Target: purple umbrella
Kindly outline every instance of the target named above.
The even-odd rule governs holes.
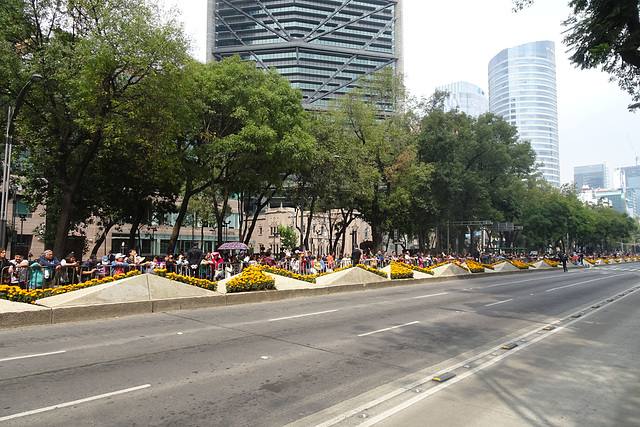
[[[220,250],[248,250],[249,248],[246,244],[239,242],[228,242],[223,244],[217,249]]]

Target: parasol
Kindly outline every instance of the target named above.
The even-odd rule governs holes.
[[[249,249],[247,245],[243,243],[239,242],[228,242],[223,244],[217,249],[220,250],[247,250]]]

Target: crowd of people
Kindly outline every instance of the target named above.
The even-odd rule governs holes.
[[[186,276],[218,281],[241,272],[246,267],[256,265],[266,265],[303,275],[311,275],[327,272],[350,265],[363,264],[368,267],[380,269],[395,261],[406,263],[425,268],[446,262],[462,262],[473,260],[482,264],[490,264],[506,259],[528,263],[547,258],[561,263],[566,272],[568,262],[583,264],[585,255],[576,251],[571,254],[559,253],[553,254],[485,252],[466,255],[441,253],[436,255],[407,251],[400,253],[378,251],[374,253],[367,249],[354,248],[351,254],[337,256],[333,253],[317,254],[305,251],[286,251],[276,254],[269,250],[262,253],[251,253],[247,251],[203,252],[195,242],[193,247],[184,253],[153,256],[147,259],[138,255],[136,249],[131,249],[128,254],[110,252],[99,259],[93,254],[84,262],[79,262],[73,252],[63,259],[58,261],[51,250],[47,250],[39,257],[31,260],[18,253],[10,260],[6,258],[6,251],[0,248],[0,267],[2,283],[26,289],[41,289],[67,285],[124,273],[135,269],[143,273],[155,274],[160,269]],[[588,254],[587,259],[628,256],[633,254],[602,254]]]

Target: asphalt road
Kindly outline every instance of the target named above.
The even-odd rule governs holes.
[[[235,426],[386,425],[442,425],[450,416],[444,401],[459,414],[475,415],[447,425],[497,425],[502,413],[509,424],[550,425],[588,425],[590,413],[573,412],[571,403],[555,407],[545,402],[546,386],[570,403],[578,387],[593,388],[589,373],[596,372],[602,384],[607,384],[610,366],[599,368],[602,363],[627,365],[622,382],[637,381],[640,363],[629,356],[638,352],[640,290],[628,292],[639,284],[640,264],[634,263],[588,269],[556,270],[506,276],[485,276],[481,278],[257,304],[155,314],[115,319],[0,331],[0,424],[5,425],[124,425]],[[590,401],[614,405],[619,399],[621,421],[637,420],[638,385],[618,389],[618,398],[607,397],[608,385],[592,393]],[[512,365],[522,367],[508,379],[515,400],[504,398],[505,386],[485,378]],[[444,372],[456,372],[455,379],[438,385],[430,379]],[[427,417],[420,409],[436,414],[430,404],[439,400],[440,416]],[[571,346],[551,345],[571,332]],[[515,350],[498,350],[504,343],[519,343]],[[608,353],[592,350],[611,346],[619,349]],[[541,332],[542,326],[556,324],[554,331]],[[589,329],[590,321],[601,318],[596,329]],[[576,397],[575,407],[587,404]],[[623,360],[612,362],[618,353]]]

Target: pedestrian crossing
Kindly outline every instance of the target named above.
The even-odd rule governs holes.
[[[589,269],[590,271],[602,274],[609,274],[613,271],[614,272],[625,272],[632,273],[640,275],[640,264],[635,263],[630,265],[617,265],[601,266],[594,268]]]

